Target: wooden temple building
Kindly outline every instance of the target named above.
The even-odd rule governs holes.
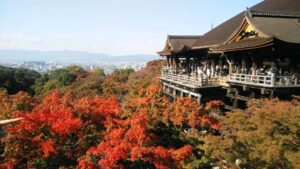
[[[166,42],[164,49],[157,53],[166,59],[166,64],[162,69],[162,73],[160,78],[162,82],[164,93],[174,98],[180,96],[187,96],[195,98],[201,103],[214,99],[219,99],[225,101],[227,109],[245,108],[245,102],[252,98],[267,98],[278,97],[284,99],[288,99],[295,94],[300,94],[300,0],[265,0],[260,3],[242,12],[201,36],[168,36]]]

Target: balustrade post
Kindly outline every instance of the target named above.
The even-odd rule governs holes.
[[[176,90],[177,89],[173,88],[173,95],[175,98],[176,94]]]
[[[200,82],[201,87],[203,84],[203,75],[201,73]]]
[[[276,78],[275,73],[272,73],[271,76],[271,86],[274,87],[276,83]]]
[[[201,104],[201,95],[198,95],[197,100],[198,104]]]

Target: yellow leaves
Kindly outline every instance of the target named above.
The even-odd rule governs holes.
[[[267,168],[271,166],[279,168],[287,168],[291,163],[292,167],[299,166],[299,162],[291,155],[300,153],[299,146],[300,146],[295,135],[300,129],[300,112],[299,101],[296,99],[292,101],[282,101],[278,99],[258,99],[256,100],[250,100],[248,104],[249,108],[247,109],[247,113],[237,112],[233,112],[227,113],[226,117],[221,119],[222,131],[222,137],[218,139],[208,136],[205,139],[205,150],[210,151],[212,158],[226,159],[226,158],[235,160],[236,158],[243,159],[254,168]]]
[[[211,110],[217,108],[221,108],[219,107],[224,106],[224,103],[221,101],[217,100],[213,100],[211,101],[207,103],[206,102],[205,109],[207,110]]]
[[[5,93],[1,93],[0,91],[0,119],[6,119],[11,118],[16,111],[28,111],[32,108],[33,104],[33,100],[31,96],[28,94],[24,92],[18,92],[18,93],[13,95],[9,95]]]

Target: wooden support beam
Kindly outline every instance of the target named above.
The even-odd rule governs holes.
[[[255,92],[253,90],[249,96],[250,99],[254,99],[255,97]]]
[[[194,92],[191,90],[184,89],[170,84],[164,83],[169,89],[172,88],[173,89],[173,93],[171,93],[169,94],[173,96],[174,94],[174,89],[176,91],[177,90],[187,94],[188,95],[190,95],[196,97],[201,97],[201,94]]]
[[[247,86],[245,85],[243,85],[243,91],[247,91]]]
[[[177,89],[173,88],[173,95],[175,98],[176,94],[176,90]]]
[[[261,88],[261,94],[264,95],[265,93],[265,88]]]
[[[233,107],[236,108],[238,107],[238,92],[236,89],[234,96]]]
[[[167,66],[170,67],[170,60],[171,60],[169,55],[168,57],[167,55]]]

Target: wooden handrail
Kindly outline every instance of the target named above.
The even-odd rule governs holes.
[[[230,76],[229,82],[242,83],[246,84],[263,86],[270,87],[278,87],[291,86],[300,85],[298,78],[297,78],[294,76],[275,76],[275,74],[269,75],[255,75],[241,74],[231,73]]]
[[[196,75],[198,76],[192,76],[180,74],[177,74],[176,69],[165,66],[163,66],[162,75],[162,77],[172,80],[178,81],[187,84],[198,86],[221,85],[226,85],[228,81],[229,82],[244,84],[256,86],[269,87],[287,87],[300,86],[300,79],[299,79],[295,76],[275,76],[275,74],[269,75],[256,75],[242,74],[232,73],[228,76],[230,77],[225,76],[209,78],[202,76]]]
[[[163,77],[167,79],[178,81],[187,84],[189,84],[197,86],[207,86],[211,85],[212,86],[217,84],[218,83],[218,79],[216,78],[208,78],[202,77],[202,78],[198,76],[191,76],[178,74],[167,71],[162,71],[162,77]]]

